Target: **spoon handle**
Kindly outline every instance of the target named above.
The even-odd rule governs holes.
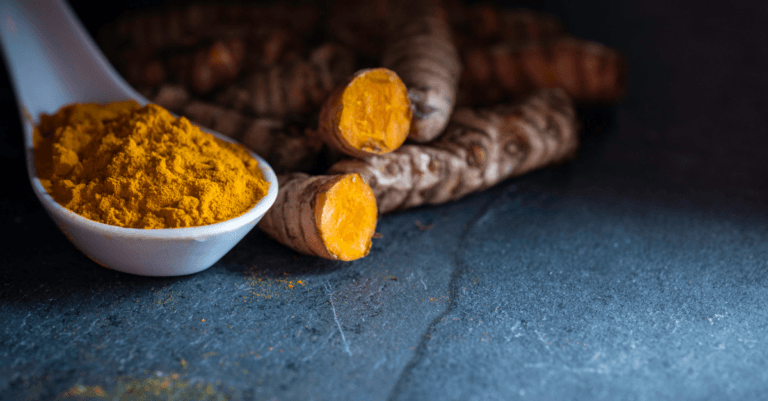
[[[80,23],[68,5],[62,0],[0,0],[0,41],[20,108],[27,118],[36,118],[41,113],[52,113],[65,104],[77,102],[103,102],[133,98],[143,104],[147,101],[125,82],[109,63]]]

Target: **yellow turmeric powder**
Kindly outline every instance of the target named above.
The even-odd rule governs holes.
[[[55,200],[71,211],[94,221],[129,228],[178,228],[212,224],[236,217],[246,212],[267,194],[269,184],[263,177],[257,163],[242,146],[229,143],[203,132],[183,117],[177,119],[162,107],[152,104],[142,107],[133,100],[106,104],[75,104],[64,107],[53,115],[43,115],[35,133],[35,156],[38,174],[44,187]]]

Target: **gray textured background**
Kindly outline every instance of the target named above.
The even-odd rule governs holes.
[[[114,394],[121,382],[178,374],[180,382],[213,386],[213,392],[197,395],[241,399],[489,400],[534,399],[739,400],[765,398],[768,382],[768,310],[766,172],[768,65],[768,6],[759,2],[721,2],[705,6],[658,0],[625,2],[603,0],[586,3],[549,1],[529,4],[562,17],[575,34],[622,49],[630,63],[630,95],[621,105],[605,110],[584,110],[586,139],[579,158],[567,165],[530,174],[455,203],[384,216],[371,255],[357,262],[337,263],[296,255],[255,230],[210,270],[192,276],[162,279],[137,277],[105,270],[88,260],[61,235],[41,208],[26,181],[18,120],[7,78],[3,78],[0,149],[4,178],[0,228],[4,244],[0,249],[0,400],[51,399],[76,385],[96,386]],[[433,229],[419,231],[416,221]]]

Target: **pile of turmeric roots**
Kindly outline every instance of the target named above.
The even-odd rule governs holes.
[[[578,123],[573,104],[610,104],[623,99],[627,65],[618,51],[571,36],[556,17],[528,10],[500,9],[491,5],[464,6],[457,0],[338,0],[328,4],[262,5],[203,3],[145,11],[125,16],[100,33],[100,45],[124,77],[148,99],[199,124],[240,141],[268,161],[279,175],[279,198],[260,224],[261,229],[278,241],[302,253],[338,260],[355,260],[368,254],[379,214],[454,200],[507,179],[573,157],[578,147]]]

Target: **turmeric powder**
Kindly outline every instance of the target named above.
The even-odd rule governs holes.
[[[134,100],[103,105],[93,104],[75,104],[64,107],[53,115],[43,115],[35,133],[35,158],[41,183],[55,200],[68,209],[86,218],[102,223],[129,228],[178,228],[212,224],[239,216],[251,208],[268,192],[269,184],[263,177],[257,163],[242,146],[223,141],[203,132],[183,117],[177,119],[160,106],[152,104],[142,107]]]

